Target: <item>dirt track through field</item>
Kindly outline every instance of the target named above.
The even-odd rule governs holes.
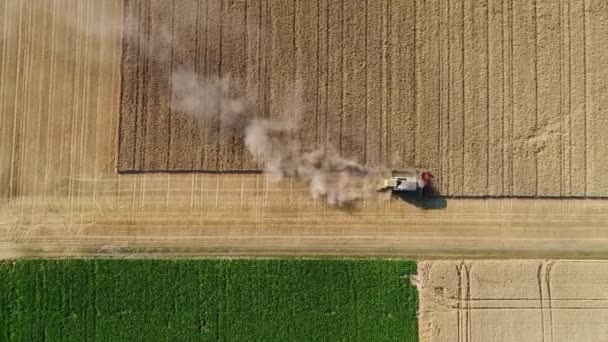
[[[356,208],[342,211],[310,198],[306,185],[292,180],[273,185],[261,174],[147,174],[119,175],[115,172],[120,82],[120,36],[113,31],[99,28],[121,24],[122,3],[118,1],[10,1],[0,2],[0,61],[0,257],[32,256],[99,255],[310,255],[488,256],[591,257],[608,255],[608,209],[604,200],[448,199],[446,209],[424,210],[398,199],[386,201],[379,196],[367,199]],[[595,189],[588,185],[588,195],[594,194]]]
[[[185,67],[196,71],[201,77],[228,76],[240,82],[255,101],[251,108],[262,116],[277,115],[285,107],[296,79],[302,81],[306,111],[299,136],[304,146],[332,144],[344,155],[370,165],[399,169],[414,166],[433,171],[441,194],[461,196],[608,196],[608,152],[604,147],[608,142],[608,97],[606,91],[608,84],[608,5],[603,1],[561,0],[515,1],[490,0],[482,1],[328,1],[157,1],[125,1],[123,48],[119,169],[124,171],[151,170],[253,170],[258,168],[239,138],[227,128],[196,122],[170,108],[174,96],[169,82],[172,72]]]

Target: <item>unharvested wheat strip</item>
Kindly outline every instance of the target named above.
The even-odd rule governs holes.
[[[293,59],[295,55],[294,36],[294,9],[293,2],[289,1],[271,1],[269,5],[270,17],[270,52],[268,69],[270,84],[269,94],[270,106],[270,116],[275,117],[284,111],[292,102],[288,97],[292,92],[293,86],[294,66]]]
[[[608,3],[604,1],[592,0],[587,2],[587,54],[587,104],[588,108],[587,127],[587,161],[586,165],[587,181],[587,196],[605,196],[608,188],[608,181],[606,174],[608,167],[608,52]]]
[[[212,0],[203,3],[201,10],[201,38],[203,38],[205,43],[203,52],[204,60],[200,68],[200,72],[201,76],[211,78],[220,77],[221,53],[222,9],[222,2],[219,0]],[[203,170],[218,171],[219,137],[219,123],[211,122],[203,122],[202,125],[205,137],[203,147],[203,160],[202,164]]]
[[[539,1],[537,5],[538,33],[538,51],[537,55],[538,71],[538,126],[534,143],[532,147],[538,152],[538,196],[561,196],[561,151],[562,139],[560,130],[561,126],[561,84],[560,79],[561,75],[560,44],[560,3],[556,1]]]
[[[504,156],[505,138],[504,133],[504,75],[503,71],[504,61],[504,45],[503,36],[505,27],[503,25],[503,0],[488,0],[488,4],[487,12],[488,16],[487,29],[487,54],[488,62],[487,77],[488,95],[487,99],[488,103],[488,135],[490,139],[488,147],[488,185],[487,194],[491,196],[501,196],[505,195],[504,186],[505,167]]]
[[[172,73],[183,70],[196,70],[197,57],[198,11],[199,1],[193,0],[185,0],[183,1],[174,1],[174,15],[176,19],[173,23],[172,29],[174,33],[173,38],[170,44],[172,51]],[[198,123],[195,118],[182,113],[173,111],[170,120],[170,147],[169,170],[190,170],[200,167],[201,156],[198,152],[199,146],[194,142],[199,133]],[[176,95],[171,93],[168,95],[173,97]]]
[[[328,71],[327,85],[327,108],[325,120],[326,127],[325,132],[326,142],[340,151],[342,147],[341,128],[342,122],[343,100],[342,96],[343,92],[343,50],[344,43],[343,22],[343,7],[342,2],[327,0],[327,13],[325,17],[327,21],[328,30],[327,35],[327,59],[326,59]]]
[[[261,78],[263,81],[262,87],[263,101],[263,111],[262,115],[265,119],[269,117],[271,109],[271,78],[272,70],[271,66],[272,54],[272,39],[271,10],[271,4],[267,1],[263,1],[260,10],[262,14],[262,24],[264,28],[263,33],[263,42],[262,49],[264,52],[264,56],[260,70]]]
[[[463,195],[470,196],[486,195],[488,190],[489,143],[488,82],[488,68],[489,64],[488,47],[488,6],[487,1],[466,0],[464,6],[464,110],[465,114],[464,149],[464,191]]]
[[[137,11],[132,15],[136,17],[134,25],[137,25],[137,36],[124,38],[132,39],[137,42],[136,48],[137,52],[135,61],[137,66],[135,85],[137,99],[135,103],[136,127],[134,134],[136,134],[134,151],[135,155],[134,166],[134,170],[140,170],[145,169],[147,156],[145,152],[146,148],[147,123],[148,119],[145,114],[147,109],[147,88],[149,85],[147,74],[149,69],[149,62],[147,56],[150,46],[152,24],[151,23],[152,19],[150,15],[151,11],[151,2],[138,2]],[[126,130],[125,132],[134,132]]]
[[[316,77],[317,83],[316,118],[316,141],[319,146],[325,146],[328,140],[326,133],[328,110],[328,92],[329,66],[328,61],[330,52],[328,42],[329,27],[328,16],[328,0],[317,0],[317,56],[316,67],[317,73]]]
[[[137,23],[128,20],[133,16],[139,17],[141,3],[134,0],[124,0],[124,14],[122,22],[122,34],[124,38],[122,42],[121,71],[122,78],[121,83],[120,112],[120,123],[117,143],[118,144],[117,167],[118,171],[128,171],[136,168],[135,162],[137,153],[137,143],[138,133],[137,129],[139,112],[138,101],[140,94],[138,87],[139,75],[138,71],[141,66],[139,45],[141,40],[140,31],[141,26],[140,22],[146,18],[139,18]]]
[[[222,19],[221,50],[221,73],[222,77],[226,76],[235,81],[241,86],[245,86],[246,73],[246,29],[245,25],[246,11],[246,1],[236,2],[223,0]],[[243,141],[239,132],[234,131],[234,128],[220,126],[220,133],[219,162],[219,170],[225,171],[242,170],[243,160],[243,154],[246,153]]]
[[[439,28],[438,32],[439,38],[439,76],[439,105],[440,125],[439,129],[440,133],[438,144],[440,153],[439,167],[438,170],[434,170],[436,177],[435,181],[438,192],[442,194],[446,194],[449,188],[450,164],[450,114],[449,110],[450,104],[450,45],[450,32],[451,28],[449,24],[450,18],[450,11],[449,2],[440,2],[439,17]]]
[[[390,154],[388,125],[390,120],[391,103],[390,90],[392,78],[391,38],[392,24],[392,1],[383,1],[381,13],[382,20],[381,29],[381,72],[382,76],[381,89],[381,101],[380,128],[380,145],[379,152],[381,157],[379,163],[384,167],[389,167]]]
[[[151,1],[149,10],[150,30],[145,52],[147,65],[146,74],[145,100],[143,110],[150,115],[146,115],[145,126],[144,151],[145,157],[144,170],[152,170],[167,169],[171,147],[169,141],[171,129],[170,125],[171,109],[170,85],[171,67],[171,42],[173,38],[172,28],[174,19],[174,1]]]
[[[514,107],[513,130],[513,166],[514,170],[513,177],[513,193],[523,196],[533,196],[537,194],[537,185],[536,170],[537,162],[531,139],[536,129],[537,101],[536,93],[537,89],[536,78],[536,27],[535,2],[521,0],[514,0],[513,7],[513,62],[514,66],[513,77],[513,97]]]
[[[383,113],[386,109],[383,105],[383,88],[387,76],[383,67],[383,58],[385,53],[384,38],[384,29],[386,18],[383,18],[383,13],[385,6],[385,1],[367,1],[366,30],[366,110],[365,138],[365,160],[367,165],[377,167],[381,167],[385,165],[386,158],[382,150],[385,144],[382,138],[385,134],[383,130]]]
[[[450,30],[449,41],[449,52],[450,68],[448,77],[449,79],[449,111],[450,115],[449,126],[449,167],[449,188],[445,190],[445,195],[463,195],[464,191],[464,127],[465,123],[464,102],[464,7],[465,1],[449,1],[449,12],[450,12],[448,24]]]
[[[586,196],[587,178],[586,162],[587,158],[586,147],[587,141],[586,120],[587,102],[586,104],[587,90],[587,50],[588,46],[585,33],[586,25],[586,13],[584,7],[586,0],[572,0],[569,7],[570,15],[570,68],[571,85],[570,100],[570,153],[571,157],[570,174],[570,185],[572,190],[571,196]]]
[[[426,1],[417,0],[416,5],[416,96],[416,117],[415,136],[415,166],[433,171],[438,170],[440,157],[438,144],[440,137],[439,117],[440,113],[439,106],[439,93],[440,87],[439,80],[440,66],[438,33],[440,16],[439,10],[440,0]]]
[[[316,139],[318,122],[317,121],[317,94],[318,82],[317,78],[318,74],[317,68],[318,54],[318,30],[317,26],[318,14],[318,0],[311,1],[294,1],[295,6],[294,31],[295,29],[294,44],[295,42],[294,78],[297,82],[301,82],[303,107],[303,117],[299,125],[299,139],[302,146],[309,149],[315,147],[318,142]]]
[[[208,2],[202,2],[198,1],[196,2],[195,55],[192,67],[199,77],[207,77],[206,72],[207,26],[207,18]],[[205,170],[204,166],[205,158],[205,151],[208,147],[210,145],[206,139],[207,129],[205,122],[196,122],[194,132],[192,139],[198,142],[198,145],[192,147],[192,153],[195,155],[191,164],[194,170]]]
[[[570,57],[571,43],[570,38],[571,34],[570,13],[571,1],[567,0],[561,0],[560,3],[560,66],[561,74],[560,78],[561,82],[561,111],[561,125],[560,129],[561,139],[561,171],[561,178],[562,196],[570,196],[572,192],[570,179],[571,179],[571,138],[570,122],[571,116],[571,56]]]
[[[503,59],[502,74],[503,104],[502,102],[503,116],[503,183],[504,195],[508,196],[512,195],[513,191],[512,187],[513,183],[513,143],[512,139],[513,135],[512,125],[513,119],[513,47],[513,38],[512,40],[513,26],[512,0],[502,2],[503,13],[502,18],[503,51],[502,52]]]
[[[365,159],[366,107],[366,96],[365,92],[367,75],[366,70],[366,23],[367,5],[365,1],[351,1],[344,4],[343,23],[342,27],[344,36],[342,49],[343,53],[343,92],[341,136],[342,141],[341,152],[345,157],[364,163]]]
[[[264,21],[263,0],[248,0],[246,4],[245,22],[246,42],[245,69],[246,67],[244,85],[248,95],[252,100],[253,111],[258,115],[264,115],[264,82],[262,70],[263,63],[266,56],[266,52],[263,48],[263,43],[267,29],[264,25]],[[255,170],[259,168],[253,157],[247,150],[242,155],[242,170]]]
[[[389,118],[387,125],[388,139],[389,167],[395,171],[415,164],[415,132],[416,124],[415,120],[416,86],[416,1],[399,1],[391,0],[390,4],[391,8],[389,33],[390,39],[390,80],[388,84]]]

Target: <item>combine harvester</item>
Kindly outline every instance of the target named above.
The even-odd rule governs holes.
[[[384,181],[383,187],[378,190],[383,191],[389,190],[396,194],[416,194],[420,198],[425,198],[433,195],[432,182],[433,175],[426,171],[408,170],[406,171],[393,171]]]

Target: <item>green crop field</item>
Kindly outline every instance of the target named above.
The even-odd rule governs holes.
[[[284,341],[417,341],[417,292],[408,277],[416,271],[416,262],[397,260],[229,260],[215,259],[193,260],[140,260],[95,259],[91,260],[40,260],[0,261],[0,341]]]

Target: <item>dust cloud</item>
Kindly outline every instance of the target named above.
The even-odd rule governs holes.
[[[271,116],[261,116],[252,110],[252,105],[257,100],[248,96],[238,84],[229,78],[202,78],[193,71],[183,69],[172,73],[172,110],[185,114],[199,121],[211,123],[213,128],[218,123],[235,131],[243,140],[248,151],[258,163],[262,165],[265,173],[275,182],[288,177],[294,177],[300,179],[306,183],[313,198],[325,198],[330,205],[345,206],[373,194],[382,178],[380,170],[364,166],[342,156],[330,145],[314,149],[308,149],[302,146],[298,138],[299,134],[298,130],[304,107],[301,87],[296,82],[282,111]]]
[[[302,180],[309,185],[310,194],[315,198],[324,198],[332,205],[345,206],[374,193],[381,178],[381,172],[377,169],[367,167],[341,156],[332,145],[309,149],[301,146],[298,132],[304,109],[302,87],[295,81],[282,111],[271,115],[261,115],[252,111],[257,100],[248,96],[237,80],[226,77],[203,77],[191,70],[177,66],[171,77],[172,97],[172,110],[189,116],[200,122],[210,123],[206,127],[218,127],[218,123],[232,132],[222,130],[222,134],[238,133],[249,152],[260,165],[271,180],[278,181],[288,177],[294,177]],[[56,20],[75,32],[99,40],[122,34],[124,39],[133,44],[137,44],[142,53],[158,62],[167,61],[169,47],[178,48],[185,43],[181,37],[165,26],[156,27],[162,33],[156,36],[155,46],[159,48],[152,52],[148,42],[138,35],[133,34],[141,24],[140,19],[130,15],[122,19],[102,14],[97,25],[83,28],[77,19],[61,12],[46,14],[55,16]],[[49,11],[45,6],[36,6],[36,10]]]

